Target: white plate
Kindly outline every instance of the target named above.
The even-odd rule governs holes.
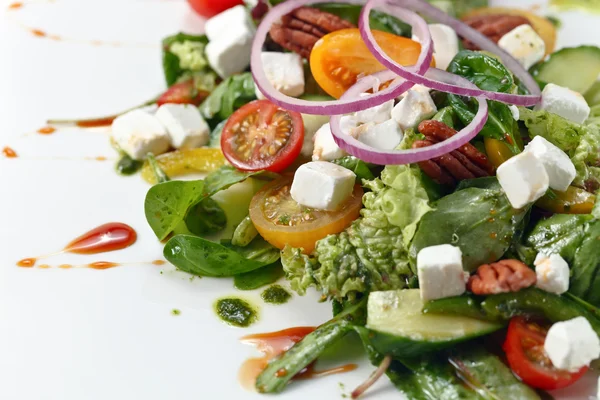
[[[149,99],[164,89],[160,58],[160,38],[180,30],[199,33],[203,23],[190,13],[184,1],[82,1],[32,1],[19,10],[6,11],[8,2],[0,3],[0,147],[11,146],[21,157],[0,160],[0,400],[206,399],[265,398],[240,388],[236,376],[240,364],[255,352],[237,340],[246,334],[321,323],[331,317],[329,304],[317,304],[317,293],[295,298],[286,306],[268,306],[259,302],[258,292],[237,293],[230,280],[198,279],[190,281],[187,277],[147,263],[161,257],[162,248],[147,225],[143,213],[143,198],[148,187],[139,176],[124,179],[113,172],[115,154],[109,147],[107,130],[64,129],[46,137],[35,133],[49,117],[87,117],[116,112]],[[80,233],[108,221],[122,221],[134,227],[140,235],[137,244],[125,250],[96,256],[59,255],[44,261],[50,265],[87,263],[92,261],[147,262],[105,271],[16,268],[15,262],[21,258],[55,252]],[[347,393],[372,371],[359,353],[345,357],[344,362],[360,362],[358,371],[293,384],[281,395],[281,399],[332,399]],[[228,327],[217,319],[211,306],[219,296],[240,294],[261,307],[260,322],[245,330]],[[564,13],[560,17],[564,24],[559,36],[559,45],[598,44],[600,17],[579,13]],[[594,376],[561,398],[584,399],[595,392]],[[399,398],[396,390],[385,380],[381,380],[368,398],[386,399]],[[24,28],[34,28],[68,39],[60,41],[36,37]],[[500,1],[496,3],[531,6],[533,1]],[[113,160],[101,162],[84,158],[106,156]],[[181,316],[171,316],[172,308],[181,309]],[[106,45],[117,40],[120,46]],[[105,42],[94,45],[93,39]]]

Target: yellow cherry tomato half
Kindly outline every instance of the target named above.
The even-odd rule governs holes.
[[[228,164],[220,149],[216,148],[195,148],[193,149],[186,149],[178,150],[160,155],[156,157],[158,166],[171,178],[194,173],[208,173]],[[141,171],[142,178],[150,184],[156,184],[156,179],[148,161],[145,161]]]
[[[536,206],[548,211],[555,213],[572,214],[588,214],[592,212],[596,199],[594,195],[588,192],[583,189],[571,186],[564,192],[555,191],[551,194],[547,194],[536,202]]]
[[[254,225],[262,237],[273,246],[282,249],[287,245],[304,249],[304,253],[309,254],[314,250],[316,242],[330,234],[340,233],[358,218],[362,204],[363,191],[361,185],[355,185],[353,192],[347,201],[336,211],[327,211],[314,209],[300,205],[292,199],[290,192],[292,181],[292,176],[285,176],[270,183],[261,189],[253,198],[250,205],[250,217]]]
[[[386,69],[371,53],[364,42],[357,27],[335,31],[322,37],[314,46],[310,56],[310,65],[313,76],[321,88],[334,98],[340,98],[349,88],[355,84],[359,76],[369,75]],[[407,38],[380,31],[373,31],[374,38],[381,47],[394,61],[407,66],[416,64],[421,51],[421,45],[417,42]],[[436,65],[432,61],[432,66]]]
[[[491,15],[514,15],[523,17],[528,19],[533,29],[538,33],[545,43],[546,55],[553,53],[555,48],[557,34],[555,26],[548,19],[523,9],[499,7],[486,7],[474,9],[462,16],[463,20],[473,17]]]
[[[487,156],[490,161],[496,169],[506,161],[514,156],[513,152],[511,150],[506,143],[500,140],[488,137],[484,137],[484,144]]]

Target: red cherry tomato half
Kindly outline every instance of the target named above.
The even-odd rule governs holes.
[[[224,11],[237,5],[243,4],[243,0],[188,0],[188,2],[194,11],[201,16],[206,18],[210,18]]]
[[[274,172],[278,172],[286,168],[297,158],[301,151],[304,135],[304,127],[301,113],[285,110],[266,100],[257,100],[243,106],[230,117],[223,128],[221,139],[221,148],[227,160],[238,169],[247,171],[268,170]]]
[[[175,84],[168,89],[158,98],[157,103],[158,106],[169,103],[198,105],[207,97],[209,93],[204,91],[198,91],[194,85],[193,80],[187,81]]]
[[[545,390],[553,390],[567,387],[581,378],[589,368],[585,366],[576,372],[572,372],[556,369],[544,352],[544,343],[549,327],[520,317],[516,317],[511,320],[503,348],[510,366],[515,374],[530,386]]]

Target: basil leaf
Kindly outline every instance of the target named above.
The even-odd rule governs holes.
[[[270,284],[275,282],[285,275],[284,274],[280,261],[256,270],[240,274],[234,277],[234,286],[239,290],[253,290]]]
[[[272,264],[279,259],[279,251],[261,238],[255,239],[249,246],[241,248],[227,244],[215,243],[199,237],[188,235],[176,235],[167,242],[163,251],[165,258],[182,271],[198,276],[219,277],[232,276],[256,270],[267,265]]]

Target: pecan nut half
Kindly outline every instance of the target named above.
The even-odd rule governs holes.
[[[470,17],[463,20],[463,22],[475,29],[496,43],[506,34],[521,25],[527,24],[531,25],[530,21],[523,16],[498,14],[499,15],[482,15]],[[480,50],[480,48],[472,42],[466,39],[463,39],[464,47],[469,50]]]
[[[494,175],[494,168],[490,163],[486,155],[482,153],[469,143],[468,143],[445,155],[418,163],[423,172],[429,176],[438,183],[445,185],[454,185],[456,181]],[[418,128],[420,133],[424,135],[426,140],[417,141],[413,144],[413,148],[420,148],[430,146],[434,144],[448,139],[458,133],[453,129],[440,121],[428,120],[420,123]]]
[[[485,264],[479,267],[475,275],[470,277],[467,284],[467,289],[477,295],[488,295],[509,292],[516,292],[535,284],[537,280],[536,273],[525,264],[518,260],[512,259],[507,260],[503,260],[490,264]]]
[[[356,27],[353,24],[335,15],[315,8],[307,7],[301,7],[282,17],[280,24],[274,24],[270,30],[270,35],[272,40],[284,48],[299,54],[308,60],[313,47],[319,39],[327,34],[338,30]]]

